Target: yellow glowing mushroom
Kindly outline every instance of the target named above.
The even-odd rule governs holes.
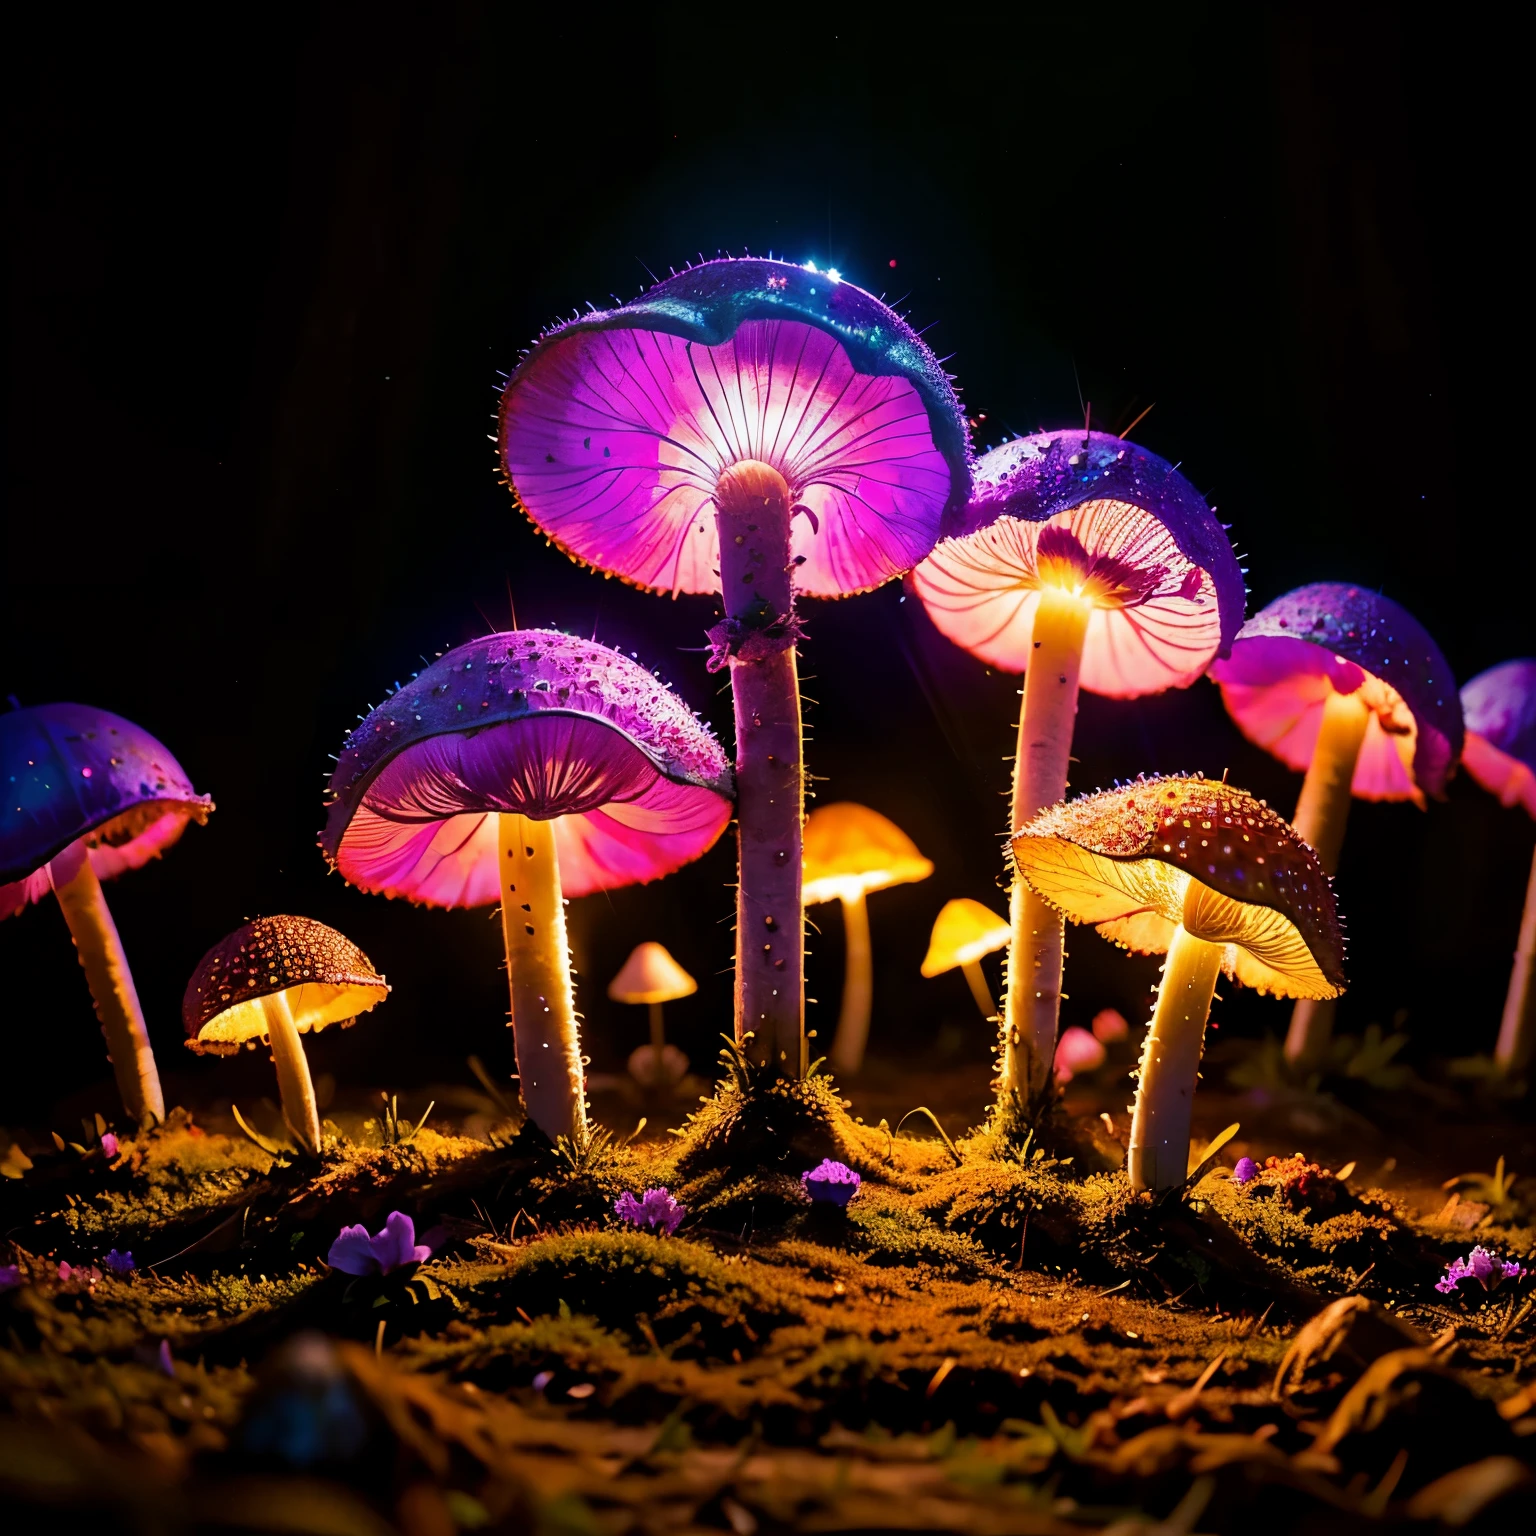
[[[698,985],[659,942],[647,941],[637,945],[608,987],[608,996],[619,1003],[648,1006],[650,1042],[631,1053],[628,1064],[632,1076],[641,1083],[658,1086],[677,1082],[687,1073],[688,1061],[681,1051],[666,1044],[664,1036],[663,1004],[694,994]]]
[[[939,913],[932,930],[928,951],[921,965],[921,975],[931,978],[959,967],[984,1018],[990,1021],[996,1016],[996,1009],[979,962],[985,955],[1007,947],[1011,934],[1010,920],[999,916],[982,904],[969,898],[948,901]]]
[[[834,1068],[851,1074],[861,1067],[868,1036],[872,996],[872,966],[866,896],[871,892],[929,877],[934,866],[896,825],[869,807],[843,801],[816,809],[805,822],[802,900],[807,907],[836,899],[842,901],[846,936],[845,982],[837,1030],[829,1056]]]

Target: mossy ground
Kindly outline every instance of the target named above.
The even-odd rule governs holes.
[[[1327,1530],[1367,1524],[1426,1529],[1459,1510],[1509,1522],[1536,1463],[1536,1341],[1527,1283],[1446,1298],[1433,1289],[1444,1263],[1477,1241],[1530,1262],[1533,1213],[1502,1184],[1433,1206],[1285,1157],[1290,1147],[1235,1143],[1200,1183],[1159,1204],[1131,1192],[1079,1102],[1049,1152],[1008,1148],[994,1133],[912,1136],[862,1122],[830,1081],[768,1086],[734,1074],[676,1132],[557,1150],[529,1129],[437,1116],[405,1144],[354,1116],[318,1165],[260,1148],[230,1123],[182,1115],[117,1150],[29,1143],[0,1193],[20,1281],[0,1296],[0,1494],[16,1511],[149,1530],[443,1533],[458,1529],[571,1531],[940,1529],[981,1532]],[[394,1208],[434,1231],[437,1256],[417,1269],[357,1282],[325,1269],[324,1254],[342,1224],[378,1224]],[[618,1193],[668,1186],[690,1210],[673,1237],[631,1230],[611,1215]],[[864,1181],[847,1213],[809,1202],[797,1175],[826,1155],[848,1162]],[[1276,1165],[1244,1188],[1226,1173],[1237,1150],[1277,1153]],[[103,1267],[108,1248],[134,1251],[131,1274]]]

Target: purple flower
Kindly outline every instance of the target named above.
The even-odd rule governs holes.
[[[844,1209],[861,1186],[861,1175],[845,1164],[825,1158],[817,1168],[802,1173],[801,1178],[803,1186],[813,1202],[829,1203]]]
[[[136,1266],[131,1251],[119,1251],[114,1248],[108,1252],[103,1261],[109,1271],[117,1275],[127,1274],[135,1270]]]
[[[100,1139],[100,1145],[103,1156],[109,1161],[118,1155],[119,1147],[118,1138],[112,1132],[105,1132]]]
[[[430,1246],[416,1244],[413,1218],[397,1211],[390,1213],[382,1230],[371,1237],[362,1224],[343,1228],[327,1254],[327,1262],[330,1267],[355,1276],[386,1274],[406,1265],[423,1262],[432,1256]]]
[[[1246,1156],[1239,1159],[1233,1173],[1234,1180],[1240,1185],[1245,1186],[1258,1176],[1260,1169],[1255,1160]]]
[[[638,1199],[633,1193],[625,1192],[615,1202],[615,1213],[623,1221],[635,1227],[647,1227],[656,1232],[672,1235],[687,1213],[687,1208],[676,1201],[665,1187],[646,1190]]]
[[[1447,1265],[1444,1274],[1434,1288],[1442,1294],[1454,1294],[1463,1280],[1475,1280],[1487,1291],[1495,1290],[1504,1280],[1518,1280],[1525,1277],[1528,1272],[1518,1262],[1501,1260],[1491,1251],[1481,1246],[1472,1249],[1465,1259],[1455,1259]]]
[[[0,1266],[0,1293],[15,1288],[22,1284],[22,1277],[18,1265],[13,1264]]]

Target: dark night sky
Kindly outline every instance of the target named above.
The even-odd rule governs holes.
[[[8,85],[8,493],[0,695],[99,702],[158,734],[220,808],[158,864],[109,888],[172,1093],[205,1099],[264,1079],[264,1063],[193,1060],[178,1048],[180,991],[202,951],[247,916],[288,909],[325,919],[360,941],[396,990],[358,1029],[314,1042],[316,1070],[399,1087],[460,1075],[468,1051],[510,1071],[498,929],[488,914],[420,911],[344,890],[314,849],[327,751],[418,659],[509,621],[567,626],[641,654],[725,732],[730,708],[695,654],[711,605],[651,598],[575,568],[524,525],[493,474],[492,391],[542,324],[703,252],[780,250],[898,299],[959,377],[980,441],[1079,419],[1078,381],[1098,423],[1118,429],[1155,402],[1136,437],[1182,466],[1219,507],[1250,567],[1251,607],[1309,579],[1377,584],[1430,626],[1460,678],[1534,648],[1529,583],[1508,549],[1529,512],[1495,472],[1527,410],[1525,249],[1505,232],[1518,211],[1514,52],[1395,7],[1187,6],[1018,7],[998,24],[921,32],[840,9],[654,7],[619,26],[523,21],[524,6],[347,7],[193,35],[140,11],[16,39]],[[896,587],[808,612],[809,763],[822,797],[863,799],[895,818],[938,864],[932,880],[874,898],[878,1051],[986,1051],[961,980],[917,980],[927,924],[947,896],[1003,900],[996,887],[1015,687],[943,643]],[[1407,1011],[1417,1049],[1462,1052],[1491,1044],[1533,835],[1528,822],[1460,782],[1445,806],[1356,808],[1338,885],[1355,944],[1345,1029]],[[698,1060],[729,1021],[729,842],[665,885],[575,902],[572,926],[595,1065],[614,1068],[643,1029],[600,990],[635,941],[659,937],[704,984],[672,1024]],[[33,1118],[68,1093],[111,1107],[106,1065],[63,921],[51,903],[0,925],[6,1051],[0,1118]],[[1084,698],[1077,737],[1082,789],[1143,770],[1221,770],[1289,811],[1299,781],[1241,741],[1204,684],[1139,705]],[[1071,943],[1067,1023],[1113,1002],[1140,1019],[1154,970],[1081,933]],[[809,977],[829,1037],[841,955],[837,915],[822,908]],[[1242,1032],[1284,1027],[1282,1006],[1244,995],[1216,1012]]]

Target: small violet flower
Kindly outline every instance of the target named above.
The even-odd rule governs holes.
[[[1466,1258],[1453,1260],[1446,1267],[1445,1273],[1434,1288],[1442,1294],[1454,1294],[1463,1280],[1475,1280],[1487,1291],[1495,1290],[1504,1280],[1519,1280],[1529,1273],[1518,1262],[1501,1260],[1491,1251],[1481,1246],[1473,1248]]]
[[[1245,1156],[1239,1159],[1235,1167],[1232,1177],[1239,1185],[1245,1186],[1255,1179],[1260,1171],[1259,1166],[1254,1159]]]
[[[19,1266],[13,1264],[0,1266],[0,1293],[21,1286],[22,1278]]]
[[[175,1371],[169,1341],[164,1338],[160,1343],[156,1357],[157,1365],[167,1376],[175,1377]]]
[[[119,1251],[114,1248],[108,1252],[103,1261],[107,1269],[117,1275],[123,1275],[134,1271],[136,1267],[131,1251]]]
[[[802,1185],[813,1202],[832,1204],[844,1209],[860,1188],[861,1180],[859,1173],[840,1162],[825,1158],[819,1166],[801,1174]]]
[[[100,1148],[105,1159],[110,1160],[116,1157],[119,1151],[119,1142],[114,1133],[106,1132],[100,1137]]]
[[[386,1274],[406,1265],[423,1262],[431,1257],[431,1246],[416,1243],[413,1219],[409,1216],[396,1211],[390,1213],[382,1230],[371,1237],[362,1224],[343,1228],[329,1250],[326,1262],[330,1267],[355,1276]]]
[[[615,1214],[623,1221],[638,1228],[647,1226],[653,1231],[670,1236],[674,1233],[687,1212],[687,1208],[676,1201],[665,1187],[646,1190],[638,1199],[633,1193],[625,1192],[615,1202]]]

